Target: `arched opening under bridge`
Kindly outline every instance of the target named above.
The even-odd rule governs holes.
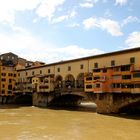
[[[15,97],[15,101],[14,99],[15,104],[28,105],[32,105],[32,94],[27,94],[21,93],[23,94],[17,95]]]

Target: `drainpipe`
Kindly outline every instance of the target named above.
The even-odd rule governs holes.
[[[89,58],[88,61],[88,66],[87,71],[89,74]]]

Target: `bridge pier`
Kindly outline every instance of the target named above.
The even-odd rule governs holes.
[[[14,97],[12,96],[0,96],[0,104],[3,104],[14,103]]]
[[[100,113],[119,113],[121,110],[121,109],[131,105],[132,104],[140,102],[140,94],[123,93],[88,93],[88,95],[89,99],[93,101],[95,104],[96,102],[97,108],[97,112]],[[133,106],[133,108],[137,108],[139,107]],[[124,109],[122,110],[124,111],[126,110]]]
[[[32,100],[32,104],[35,106],[43,107],[47,107],[52,99],[56,97],[56,95],[52,92],[45,93],[47,92],[41,93],[35,92],[34,94],[33,92]]]

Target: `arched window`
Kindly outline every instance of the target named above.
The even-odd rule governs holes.
[[[77,77],[76,84],[77,88],[84,88],[84,73],[80,73]]]
[[[61,75],[57,75],[59,76],[56,76],[55,83],[55,87],[58,88],[62,88],[63,86],[63,79]]]
[[[66,76],[65,79],[65,87],[69,88],[67,87],[71,86],[69,87],[75,87],[75,79],[73,75],[70,74]]]

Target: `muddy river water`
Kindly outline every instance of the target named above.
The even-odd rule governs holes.
[[[26,107],[5,105],[0,107],[0,140],[140,140],[140,115],[134,114],[136,115],[129,115],[125,114],[117,115],[109,115],[97,114],[94,109],[90,108],[87,112],[86,109],[51,109],[41,108],[30,106]]]

